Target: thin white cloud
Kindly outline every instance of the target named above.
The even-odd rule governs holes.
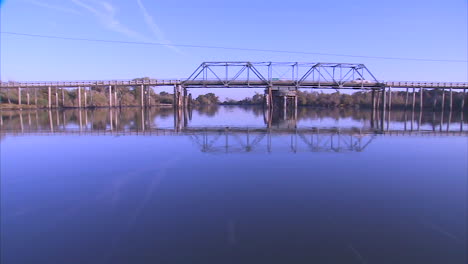
[[[152,41],[147,38],[123,24],[116,18],[116,9],[113,5],[108,2],[104,1],[93,1],[93,3],[98,5],[91,5],[80,0],[70,0],[75,4],[80,7],[88,11],[94,15],[105,27],[112,31],[120,33],[128,37],[142,41],[148,42]]]
[[[45,2],[42,2],[34,0],[23,0],[23,2],[28,3],[34,5],[52,10],[68,13],[77,15],[81,15],[82,13],[75,9],[67,7],[61,6],[56,5]]]
[[[164,33],[154,20],[154,19],[148,12],[141,0],[137,0],[137,3],[143,15],[144,20],[159,42],[165,43],[170,48],[179,53],[181,53],[181,51],[175,47],[171,45],[172,43],[167,39],[166,38]]]

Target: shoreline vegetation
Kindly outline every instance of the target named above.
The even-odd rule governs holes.
[[[321,108],[372,108],[372,96],[370,91],[361,91],[350,94],[346,94],[338,92],[330,93],[325,93],[317,91],[298,91],[298,105]],[[0,90],[0,109],[23,109],[44,108],[48,108],[48,93],[47,89],[40,89],[35,90],[22,89],[22,104],[18,106],[18,89]],[[244,99],[238,100],[228,98],[221,100],[215,93],[206,93],[198,96],[191,101],[191,105],[195,106],[202,105],[262,105],[264,102],[264,94],[256,93],[251,97],[245,97]],[[441,110],[442,106],[442,98],[445,97],[444,108],[449,108],[450,100],[450,91],[445,91],[444,97],[442,91],[434,90],[428,90],[423,93],[423,108],[428,109]],[[120,87],[117,96],[117,103],[116,107],[139,107],[141,95],[140,90],[132,87]],[[63,91],[52,91],[52,106],[56,108],[57,96],[59,102],[60,108],[78,108],[78,89],[68,89]],[[93,89],[87,91],[87,108],[100,108],[109,106],[108,95],[105,89],[100,87],[93,87]],[[173,103],[173,94],[165,92],[156,93],[153,89],[150,89],[150,97],[149,101],[151,106],[162,107],[171,106]],[[407,107],[412,107],[413,94],[409,92],[408,99],[405,91],[391,91],[392,103],[392,108],[401,109],[405,109],[405,102],[408,102]],[[459,111],[464,93],[454,91],[452,95],[453,106],[452,110]],[[419,107],[420,103],[419,101],[420,95],[419,91],[415,93],[415,106]],[[81,101],[84,106],[84,90],[82,89]],[[29,94],[29,106],[27,103],[27,94]],[[37,95],[37,105],[34,103]],[[376,95],[376,99],[381,100]]]

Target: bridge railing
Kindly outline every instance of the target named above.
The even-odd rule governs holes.
[[[390,87],[397,87],[410,88],[414,87],[433,88],[468,88],[468,82],[447,82],[427,81],[385,81],[385,86]]]
[[[120,85],[124,86],[126,85],[130,86],[141,85],[155,85],[159,86],[166,85],[175,85],[180,84],[180,80],[153,79],[147,79],[143,80],[91,80],[69,81],[37,81],[15,82],[1,82],[0,85],[1,88],[15,88],[19,87],[23,88],[34,87],[46,87],[50,86],[55,87],[80,87],[99,86],[116,85]]]

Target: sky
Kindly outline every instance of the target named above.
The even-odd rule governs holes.
[[[204,0],[191,1],[185,0],[158,1],[150,0],[2,0],[0,14],[0,28],[2,32],[9,32],[64,37],[139,42],[165,43],[169,45],[143,45],[78,41],[20,36],[2,33],[0,41],[0,76],[2,81],[92,80],[105,79],[129,79],[145,76],[164,79],[185,79],[204,61],[348,62],[365,64],[379,80],[389,80],[468,81],[468,40],[468,0],[433,1],[421,0],[353,0],[318,1],[314,0],[238,0],[234,1]],[[179,47],[178,44],[293,51],[380,57],[414,58],[433,60],[458,60],[463,62],[446,62],[380,59],[310,54],[303,54]],[[236,96],[232,96],[232,91],[216,90],[222,96],[237,98],[249,95],[245,90],[236,91]]]

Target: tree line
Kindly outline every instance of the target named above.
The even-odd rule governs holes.
[[[347,107],[372,108],[372,95],[370,91],[361,91],[350,94],[337,92],[331,93],[325,93],[318,91],[298,91],[298,105],[327,108],[340,107]],[[265,99],[263,94],[255,93],[253,96],[238,100],[227,98],[222,102],[218,96],[213,93],[209,93],[199,95],[191,101],[192,105],[259,105],[263,104]],[[141,90],[137,87],[130,87],[119,87],[117,90],[117,106],[127,107],[128,106],[139,106],[141,101]],[[29,102],[32,107],[36,107],[35,102],[37,96],[37,107],[43,108],[48,106],[48,89],[44,88],[35,90],[26,88],[21,91],[22,97],[22,105],[27,105],[27,94],[29,94]],[[60,106],[67,107],[78,107],[78,89],[63,89],[63,97],[61,89],[56,90],[52,88],[52,105],[55,106],[57,95]],[[108,91],[105,87],[93,87],[87,90],[87,106],[92,107],[105,107],[109,106]],[[439,90],[428,90],[423,92],[423,106],[427,108],[441,109],[443,92]],[[156,93],[153,89],[149,89],[149,104],[156,105],[173,104],[173,94],[165,92]],[[405,91],[392,91],[391,95],[392,99],[392,108],[404,108],[406,100],[409,107],[412,104],[413,94],[409,92],[408,99]],[[2,89],[0,92],[0,103],[13,105],[19,103],[18,89]],[[464,92],[454,92],[452,98],[454,109],[459,109],[464,95]],[[447,108],[449,104],[450,92],[445,90],[445,107]],[[415,92],[415,105],[419,107],[420,92]],[[84,89],[81,89],[81,95],[82,105],[84,102]],[[380,101],[380,97],[376,94],[376,100]]]

